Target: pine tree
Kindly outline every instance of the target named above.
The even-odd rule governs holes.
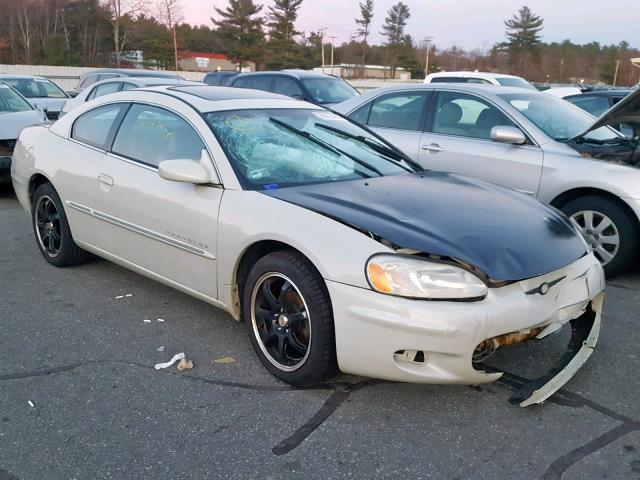
[[[541,37],[539,34],[542,30],[544,21],[541,17],[534,14],[528,6],[523,6],[512,18],[505,21],[507,41],[500,45],[508,52],[510,63],[518,65],[521,73],[524,69],[525,63],[528,56],[537,57],[538,48],[541,43]]]
[[[297,18],[299,9],[303,0],[274,0],[274,5],[269,7],[268,19],[269,35],[269,42],[268,46],[269,54],[269,58],[268,67],[277,69],[298,66],[301,54],[301,48],[293,38],[301,34],[295,28],[295,22]]]
[[[224,10],[214,7],[215,11],[221,17],[220,21],[212,18],[213,23],[218,27],[218,31],[226,46],[227,54],[238,63],[241,69],[247,61],[252,60],[257,63],[260,61],[264,44],[264,34],[262,28],[263,20],[260,16],[263,6],[255,4],[253,0],[229,0],[229,4]]]
[[[398,2],[388,10],[382,30],[381,34],[387,38],[386,47],[387,45],[388,62],[391,67],[391,76],[395,77],[395,71],[399,53],[402,49],[405,38],[405,29],[407,22],[410,17],[410,11],[408,6],[402,2]]]
[[[362,65],[364,66],[366,61],[367,39],[370,33],[370,26],[373,18],[374,0],[365,0],[365,2],[359,4],[361,13],[361,17],[354,20],[359,27],[356,34],[363,39],[363,44]]]
[[[410,16],[410,11],[408,6],[402,2],[399,2],[390,8],[385,19],[381,34],[387,38],[387,45],[397,45],[402,43],[405,35],[404,31],[408,20]]]

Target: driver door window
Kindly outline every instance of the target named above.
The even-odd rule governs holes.
[[[184,159],[199,161],[205,147],[200,137],[193,128],[182,118],[175,114],[164,109],[147,105],[134,104],[128,112],[119,130],[113,145],[113,152],[125,157],[153,167],[158,167],[160,162],[165,160]]]
[[[372,105],[367,124],[373,127],[378,127],[393,128],[405,130],[420,131],[422,128],[422,123],[424,115],[424,108],[427,98],[427,92],[402,92],[385,95],[375,100]]]
[[[496,126],[516,126],[513,122],[504,114],[494,106],[480,98],[472,95],[454,92],[443,92],[438,95],[432,129],[434,133],[490,140],[491,129]]]
[[[289,78],[279,77],[275,77],[274,82],[274,93],[285,95],[290,97],[298,99],[302,99],[302,92],[300,88],[297,83],[293,80]]]

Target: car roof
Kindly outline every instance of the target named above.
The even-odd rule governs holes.
[[[237,78],[244,77],[270,75],[286,76],[295,78],[299,79],[312,78],[327,78],[331,79],[338,78],[333,76],[317,72],[304,70],[288,69],[290,70],[272,71],[265,71],[240,73]]]
[[[449,83],[408,83],[406,84],[389,86],[373,89],[366,92],[359,96],[354,97],[331,107],[335,110],[344,114],[349,112],[377,96],[389,93],[416,90],[438,91],[445,90],[479,94],[484,95],[525,94],[543,95],[545,93],[518,87],[508,87],[489,84]]]
[[[140,69],[128,69],[106,68],[97,69],[91,70],[82,74],[82,77],[94,74],[114,73],[130,77],[177,77],[179,76],[177,72],[169,71],[164,71]]]
[[[141,87],[149,86],[178,85],[184,84],[186,85],[193,84],[197,85],[202,82],[195,82],[184,80],[178,78],[152,77],[118,77],[116,78],[111,78],[99,81],[92,84],[86,89],[91,89],[99,85],[118,82],[122,82],[133,83]]]
[[[447,90],[470,91],[480,91],[485,93],[496,94],[521,93],[524,91],[531,93],[541,93],[531,90],[518,87],[500,86],[491,84],[465,83],[408,83],[406,84],[390,86],[373,89],[362,95],[367,96],[373,94],[377,95],[382,92],[389,92],[420,89],[431,90]]]
[[[633,89],[604,89],[600,90],[594,90],[586,91],[581,94],[571,95],[564,98],[576,98],[581,97],[586,95],[593,96],[605,96],[609,97],[610,96],[614,97],[621,96],[625,96],[633,92]]]
[[[441,72],[429,74],[430,78],[437,77],[444,77],[449,76],[453,77],[460,76],[471,76],[479,78],[522,78],[512,75],[499,73],[487,72],[463,71],[452,71],[448,72]]]
[[[278,108],[321,109],[323,108],[303,101],[293,99],[286,96],[259,90],[217,86],[204,85],[188,85],[154,86],[137,90],[147,92],[158,93],[168,95],[183,101],[201,112],[207,112],[220,110],[266,108]]]

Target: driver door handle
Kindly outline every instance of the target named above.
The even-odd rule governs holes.
[[[98,177],[99,182],[100,182],[108,186],[113,186],[114,184],[114,179],[110,176],[105,174],[99,173],[97,179]]]
[[[436,143],[431,143],[427,145],[426,144],[421,146],[421,149],[427,151],[436,153],[444,150],[445,149],[438,144]]]

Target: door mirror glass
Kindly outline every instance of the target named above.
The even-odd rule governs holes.
[[[199,163],[189,160],[177,159],[179,160],[168,160],[162,161],[159,165],[159,174],[161,178],[172,181],[185,183],[200,184],[212,183],[210,175],[206,168]]]
[[[500,125],[502,126],[496,126],[491,129],[490,138],[494,141],[502,143],[512,144],[519,145],[526,143],[526,137],[522,131],[518,127]]]

